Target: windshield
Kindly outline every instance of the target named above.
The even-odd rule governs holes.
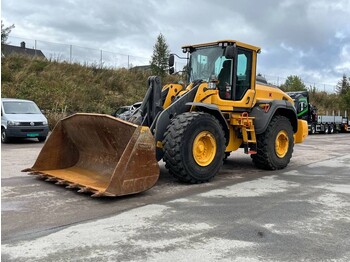
[[[34,102],[16,101],[5,101],[7,102],[3,102],[4,112],[7,114],[41,114],[41,112],[40,110]]]
[[[217,46],[210,46],[208,47],[198,48],[191,53],[190,64],[190,81],[192,82],[196,80],[202,80],[208,82],[208,81],[212,75],[218,76],[223,66],[223,61],[227,60],[224,55],[224,51],[223,47]]]

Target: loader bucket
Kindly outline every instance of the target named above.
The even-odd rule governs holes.
[[[120,196],[142,192],[152,187],[159,178],[159,168],[155,154],[155,141],[148,127],[134,125],[130,123],[107,115],[79,113],[61,120],[55,127],[41,151],[33,167],[22,171],[46,178],[47,181],[53,181],[57,184],[67,185],[67,188],[76,188],[81,192],[90,192],[93,197],[104,196]]]

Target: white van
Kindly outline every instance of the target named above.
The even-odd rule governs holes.
[[[37,138],[41,142],[45,141],[49,131],[48,122],[46,118],[42,113],[38,107],[33,101],[27,100],[7,98],[1,98],[1,143],[7,143],[12,138]]]

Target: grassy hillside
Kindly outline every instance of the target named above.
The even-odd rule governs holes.
[[[141,101],[146,91],[146,84],[149,73],[138,71],[132,71],[125,69],[102,69],[95,67],[89,67],[77,64],[62,63],[39,59],[34,59],[24,56],[14,55],[2,59],[1,77],[2,81],[2,97],[29,99],[34,101],[38,104],[40,108],[46,111],[51,125],[55,125],[56,121],[66,115],[77,112],[93,112],[110,114],[119,106],[133,103],[137,101]],[[162,79],[163,84],[175,80],[173,76],[167,76],[166,79]]]
[[[111,114],[117,108],[122,105],[127,105],[142,100],[147,88],[146,84],[149,72],[134,71],[125,69],[101,69],[97,67],[89,67],[77,64],[62,63],[39,59],[34,59],[24,56],[15,55],[7,57],[1,59],[2,97],[29,99],[34,101],[46,112],[51,128],[55,125],[57,121],[63,117],[76,112],[90,112]],[[341,96],[334,94],[328,94],[314,90],[310,90],[310,99],[312,104],[318,107],[320,114],[329,114],[342,110],[342,115],[346,108],[349,113],[349,108],[341,106]],[[176,76],[166,76],[162,81],[163,84],[174,82],[178,80]]]

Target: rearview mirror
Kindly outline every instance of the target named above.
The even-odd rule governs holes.
[[[224,53],[226,59],[232,59],[234,58],[235,48],[234,46],[227,46]]]
[[[173,67],[174,65],[174,54],[170,54],[168,63],[169,65],[169,67]]]

